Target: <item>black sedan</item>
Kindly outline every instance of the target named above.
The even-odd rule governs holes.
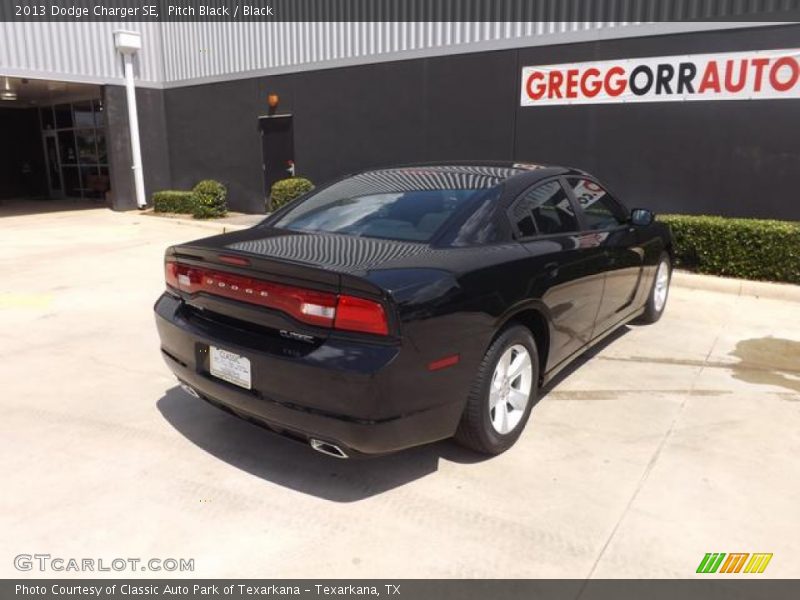
[[[186,391],[221,408],[336,457],[384,453],[455,436],[461,443],[481,453],[496,454],[508,449],[522,433],[540,389],[575,357],[622,325],[633,320],[651,324],[663,314],[671,276],[672,237],[647,209],[627,210],[598,180],[581,170],[509,162],[505,164],[441,164],[363,171],[308,193],[252,228],[170,247],[166,254],[166,291],[154,306],[163,357]]]

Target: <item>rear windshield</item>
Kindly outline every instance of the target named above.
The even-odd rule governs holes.
[[[444,181],[451,183],[469,183],[474,185],[462,188],[422,189],[426,187],[434,187],[429,178],[382,178],[379,185],[374,177],[368,179],[362,175],[341,181],[314,194],[299,203],[282,216],[273,226],[296,231],[336,233],[358,236],[409,241],[429,241],[457,209],[499,181],[493,177],[469,178],[437,178],[437,183]],[[413,182],[421,189],[410,189]]]

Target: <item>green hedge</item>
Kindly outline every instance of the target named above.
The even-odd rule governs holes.
[[[657,218],[671,227],[675,242],[676,266],[705,273],[748,279],[777,281],[800,284],[800,222],[731,218],[708,216],[662,215]]]
[[[200,219],[224,217],[227,213],[227,189],[220,183],[213,180],[202,180],[194,188],[192,192],[195,198],[195,207],[193,213],[194,218]]]
[[[274,183],[271,188],[270,199],[270,204],[266,209],[274,211],[302,195],[314,189],[313,183],[308,179],[301,177],[293,177],[281,180]]]
[[[197,184],[192,191],[167,190],[154,193],[152,197],[154,212],[188,214],[192,214],[194,218],[201,219],[223,217],[227,214],[227,192],[225,187],[219,182],[212,180],[203,180]]]
[[[167,190],[154,193],[152,197],[152,202],[155,212],[192,214],[194,210],[195,204],[194,194],[190,191]]]

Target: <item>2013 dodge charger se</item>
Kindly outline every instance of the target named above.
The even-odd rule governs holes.
[[[164,359],[189,393],[336,457],[384,453],[451,437],[481,453],[496,454],[509,448],[522,432],[541,387],[582,351],[628,321],[655,322],[664,311],[671,275],[671,232],[646,209],[627,210],[596,178],[576,169],[515,163],[408,166],[360,172],[305,195],[252,228],[170,247],[165,254],[166,290],[154,306]]]

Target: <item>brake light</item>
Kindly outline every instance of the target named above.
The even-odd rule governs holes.
[[[167,285],[175,289],[190,293],[198,291],[202,279],[200,270],[193,268],[171,261],[165,263],[165,277]]]
[[[191,294],[203,292],[282,311],[302,322],[318,326],[388,336],[388,321],[383,307],[379,302],[351,296],[318,291],[260,280],[235,274],[181,264],[174,261],[167,261],[165,267],[167,286]]]
[[[175,289],[179,289],[178,281],[177,277],[178,269],[178,265],[174,262],[170,261],[165,263],[165,278],[167,286]]]
[[[363,332],[381,335],[388,335],[388,323],[383,306],[379,303],[374,301],[347,295],[339,295],[337,304],[334,327],[338,329]]]
[[[221,262],[237,266],[249,266],[250,262],[248,259],[242,257],[226,255],[219,255],[217,259]]]

